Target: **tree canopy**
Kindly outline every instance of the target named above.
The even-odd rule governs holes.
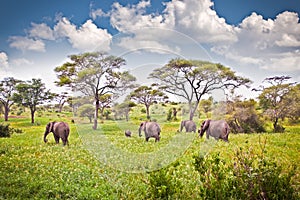
[[[248,87],[251,82],[249,79],[238,76],[231,69],[220,64],[211,63],[206,61],[192,60],[188,60],[176,58],[171,60],[164,66],[160,68],[156,69],[150,74],[149,78],[153,78],[160,81],[161,87],[164,90],[169,93],[185,99],[188,102],[190,111],[190,120],[192,120],[197,109],[199,103],[205,94],[208,94],[215,90],[221,89],[226,90],[233,90],[241,86],[246,86]]]
[[[22,81],[16,79],[12,77],[7,77],[9,78],[4,78],[0,83],[0,102],[2,105],[4,109],[4,120],[7,121],[8,121],[8,116],[10,108],[14,103],[13,97],[15,92],[16,92],[16,85]]]
[[[279,119],[287,117],[294,109],[295,104],[299,99],[299,91],[297,94],[297,90],[294,90],[294,83],[286,83],[292,77],[286,76],[276,76],[267,78],[263,81],[268,85],[266,86],[261,86],[262,89],[255,89],[261,91],[261,94],[258,96],[260,105],[266,114],[270,117],[273,123],[274,132],[283,132],[284,128],[279,123]]]
[[[34,115],[37,109],[37,106],[44,103],[48,100],[52,99],[53,98],[53,94],[48,90],[47,91],[44,83],[42,83],[41,79],[36,79],[32,78],[34,79],[28,81],[19,83],[16,87],[16,88],[18,92],[14,94],[14,101],[24,106],[29,108],[31,112],[31,123],[34,123]]]
[[[56,72],[59,80],[56,82],[58,86],[67,86],[72,87],[73,90],[81,93],[87,96],[93,96],[94,98],[95,105],[94,124],[93,129],[97,129],[97,122],[99,105],[101,96],[108,94],[112,94],[116,95],[120,92],[124,92],[126,89],[131,87],[133,82],[136,80],[128,71],[123,71],[119,68],[125,64],[125,60],[119,57],[108,55],[102,52],[89,52],[85,53],[76,55],[71,55],[70,58],[71,61],[65,63],[61,66],[55,68],[55,72]]]

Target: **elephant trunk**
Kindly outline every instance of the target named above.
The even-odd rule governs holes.
[[[142,127],[140,126],[139,130],[138,128],[139,137],[143,136],[142,135],[141,133],[142,131]]]
[[[46,138],[49,133],[48,131],[45,131],[44,136],[44,142],[46,143],[48,140]]]

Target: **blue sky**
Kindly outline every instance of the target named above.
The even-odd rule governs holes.
[[[11,76],[24,80],[28,80],[32,78],[42,78],[48,87],[54,88],[55,74],[53,69],[67,61],[68,55],[89,51],[102,50],[118,56],[123,56],[127,61],[126,69],[130,70],[136,76],[140,82],[148,82],[145,78],[155,67],[163,66],[171,58],[180,57],[191,59],[209,60],[213,62],[219,62],[233,69],[238,74],[249,78],[259,85],[264,78],[276,75],[291,75],[294,81],[300,81],[300,25],[299,20],[300,0],[201,0],[145,1],[77,0],[28,0],[24,1],[16,0],[2,0],[0,8],[0,79]]]

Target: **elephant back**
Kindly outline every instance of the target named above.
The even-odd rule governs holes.
[[[209,131],[208,129],[210,135],[214,137],[221,138],[226,138],[224,137],[228,136],[228,126],[226,121],[224,120],[212,120],[210,123],[209,127]]]
[[[161,130],[159,125],[157,124],[159,123],[153,122],[148,122],[146,125],[145,129],[145,133],[146,137],[155,137],[160,135]]]
[[[70,129],[68,124],[64,122],[55,122],[53,129],[55,133],[59,134],[60,133],[64,132],[68,134],[69,134]]]

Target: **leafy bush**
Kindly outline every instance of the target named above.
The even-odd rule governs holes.
[[[12,133],[11,129],[9,128],[9,124],[0,124],[0,137],[10,137]]]
[[[149,194],[151,199],[176,199],[176,195],[180,194],[180,191],[182,187],[181,182],[176,180],[176,173],[178,169],[176,168],[179,164],[180,163],[176,162],[174,164],[169,167],[158,170],[150,173],[150,178],[149,176],[150,184],[150,194]]]
[[[299,195],[295,191],[292,184],[292,178],[294,177],[296,170],[296,166],[291,167],[288,173],[284,173],[282,168],[273,160],[268,159],[264,156],[265,150],[265,143],[260,154],[258,154],[251,148],[245,151],[241,148],[236,151],[233,159],[234,163],[227,164],[219,155],[219,153],[205,156],[195,156],[194,168],[199,172],[201,184],[200,189],[203,199],[298,199]]]

